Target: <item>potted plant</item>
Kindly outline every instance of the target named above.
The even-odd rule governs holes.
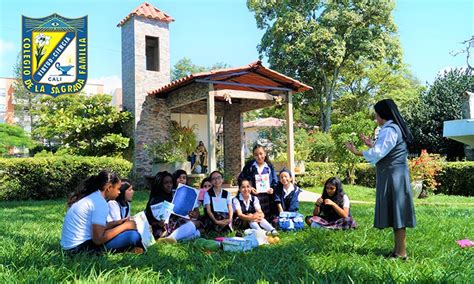
[[[152,167],[152,175],[154,175],[158,172],[163,171],[173,172],[179,169],[184,169],[189,175],[191,172],[191,164],[188,160],[188,157],[192,152],[196,146],[196,136],[194,132],[195,125],[191,127],[187,126],[180,126],[176,121],[172,121],[169,130],[169,140],[162,142],[158,142],[147,146],[148,151],[153,160]]]
[[[233,186],[235,182],[235,177],[232,175],[225,172],[223,174],[223,178],[224,180],[222,186],[224,188],[229,188]]]
[[[418,158],[409,160],[409,167],[412,184],[411,184],[413,193],[415,197],[423,198],[428,196],[428,191],[433,192],[435,191],[438,184],[436,177],[442,169],[442,165],[443,161],[439,154],[429,154],[426,150],[422,150],[420,155]]]

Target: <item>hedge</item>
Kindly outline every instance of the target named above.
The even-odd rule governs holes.
[[[474,196],[474,162],[449,162],[444,165],[443,170],[436,179],[439,184],[437,189],[437,193],[441,193],[451,195]]]
[[[297,184],[303,188],[306,187],[310,187],[322,185],[329,178],[333,176],[337,176],[339,169],[335,163],[313,162],[305,162],[305,174],[300,176],[296,176]]]
[[[26,200],[30,199],[37,200],[64,198],[84,179],[89,176],[97,173],[104,169],[108,169],[114,171],[122,177],[127,177],[131,174],[132,164],[124,159],[104,157],[57,156],[57,157],[21,158],[9,158],[11,159],[0,158],[0,200]]]
[[[442,172],[438,175],[436,179],[439,184],[435,193],[440,193],[452,195],[474,196],[474,162],[448,162],[444,164]],[[320,186],[328,177],[335,176],[344,177],[343,173],[338,172],[338,168],[336,164],[332,163],[312,162],[305,163],[306,175],[297,178],[299,186],[306,187]],[[361,163],[356,166],[355,175],[356,177],[355,184],[368,187],[375,187],[375,181],[376,171],[374,167],[366,163]]]

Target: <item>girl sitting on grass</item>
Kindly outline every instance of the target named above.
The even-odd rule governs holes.
[[[188,180],[187,174],[185,170],[179,169],[174,172],[172,176],[173,178],[173,186],[172,191],[174,192],[177,188],[179,184],[183,184],[186,185],[187,183],[187,178]]]
[[[100,252],[104,250],[122,251],[131,249],[136,253],[142,253],[143,249],[140,236],[136,229],[136,223],[126,218],[111,222],[107,222],[108,210],[107,200],[113,200],[119,195],[120,191],[121,182],[118,176],[114,173],[107,171],[101,171],[98,175],[89,177],[78,186],[73,194],[68,200],[68,209],[64,221],[62,230],[61,243],[62,248],[67,252],[73,254],[80,252]]]
[[[274,197],[274,201],[276,204],[279,213],[284,212],[297,212],[299,209],[299,202],[298,197],[302,190],[298,186],[294,185],[291,173],[289,170],[284,168],[280,171],[279,176],[280,181],[275,191]]]
[[[155,181],[151,190],[149,200],[146,207],[145,212],[148,221],[152,228],[153,235],[158,242],[175,243],[180,240],[192,239],[200,236],[200,233],[197,229],[197,224],[189,220],[172,214],[167,223],[162,220],[157,220],[154,216],[150,206],[166,201],[171,203],[173,199],[172,189],[173,185],[173,177],[170,173],[166,172],[159,172],[155,177]],[[197,218],[199,215],[199,211],[195,209],[189,213],[191,218]]]
[[[222,190],[223,177],[222,173],[218,171],[213,171],[210,176],[211,182],[213,186],[205,193],[204,198],[205,215],[204,221],[206,229],[215,231],[220,232],[229,230],[232,230],[232,218],[233,214],[231,193],[223,189]]]
[[[109,213],[107,219],[108,222],[117,221],[125,218],[129,218],[131,214],[131,204],[134,192],[133,187],[131,183],[128,179],[121,179],[120,193],[116,199],[108,201]]]
[[[313,212],[313,216],[308,216],[306,219],[306,223],[313,228],[340,229],[349,229],[358,227],[355,221],[350,215],[350,202],[348,196],[344,193],[341,181],[335,177],[330,177],[325,183],[322,195],[315,203],[315,207]]]
[[[249,227],[256,230],[264,230],[270,233],[274,236],[278,235],[278,234],[274,227],[265,219],[262,211],[260,205],[258,198],[252,195],[251,194],[252,187],[250,181],[246,179],[241,179],[239,182],[239,192],[236,197],[233,198],[233,204],[235,211],[235,218],[233,223],[235,228],[242,229],[246,229]]]

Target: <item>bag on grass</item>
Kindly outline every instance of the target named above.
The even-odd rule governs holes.
[[[304,216],[301,214],[297,212],[281,212],[278,219],[278,224],[280,229],[287,231],[296,230],[300,230],[304,228]]]

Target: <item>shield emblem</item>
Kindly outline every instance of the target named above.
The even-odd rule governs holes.
[[[81,18],[73,19],[65,18],[57,14],[53,14],[44,18],[29,18],[22,15],[22,71],[23,83],[31,93],[48,94],[55,97],[62,94],[70,94],[80,92],[85,86],[87,79],[87,16]]]

